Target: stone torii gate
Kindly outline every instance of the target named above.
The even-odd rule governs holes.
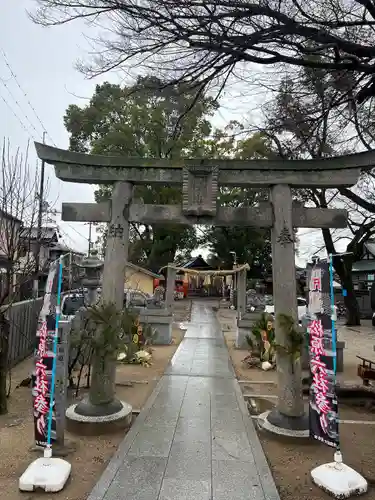
[[[122,307],[125,267],[128,254],[129,222],[143,223],[204,224],[222,226],[248,226],[272,229],[272,246],[273,281],[275,312],[291,315],[297,320],[297,309],[293,228],[345,228],[347,221],[346,210],[335,209],[306,208],[292,202],[292,188],[334,188],[355,185],[363,168],[370,168],[375,165],[375,152],[369,152],[321,160],[221,160],[187,159],[172,160],[127,158],[89,155],[71,152],[36,143],[36,147],[39,158],[55,167],[56,176],[63,181],[94,184],[114,184],[113,193],[111,201],[100,203],[62,203],[62,219],[68,221],[95,222],[105,222],[109,224],[102,287],[102,299]],[[301,368],[298,360],[292,367],[289,355],[279,352],[277,356],[278,386],[279,397],[277,407],[268,417],[269,423],[281,429],[300,430],[306,429],[308,425],[303,406]],[[271,192],[270,201],[255,207],[234,208],[218,206],[217,201],[219,186],[231,186],[252,188],[269,187]],[[149,205],[133,198],[133,186],[140,185],[178,185],[182,187],[183,199],[181,205]],[[103,364],[103,386],[100,390],[108,396],[102,402],[100,411],[104,416],[119,410],[122,406],[115,403],[115,371],[113,360]],[[276,340],[279,345],[288,345],[288,335],[276,320]]]

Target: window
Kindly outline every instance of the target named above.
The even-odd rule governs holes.
[[[305,299],[299,298],[297,300],[297,305],[300,306],[306,306],[307,304]]]

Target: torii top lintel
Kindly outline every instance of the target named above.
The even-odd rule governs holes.
[[[39,158],[47,163],[54,165],[56,176],[63,181],[96,184],[109,184],[119,181],[125,181],[137,184],[183,184],[184,175],[191,173],[195,176],[210,175],[215,176],[218,185],[237,186],[248,186],[252,187],[282,184],[298,187],[328,187],[351,186],[357,183],[361,170],[375,168],[375,150],[354,154],[325,159],[303,160],[228,160],[206,159],[149,159],[129,157],[92,155],[73,152],[49,146],[36,142],[35,146]]]

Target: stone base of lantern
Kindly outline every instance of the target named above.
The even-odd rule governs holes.
[[[93,436],[112,433],[129,428],[132,422],[132,406],[125,402],[117,400],[113,401],[110,405],[92,405],[87,399],[77,404],[70,406],[66,411],[66,418],[67,430],[74,434],[89,436]]]
[[[258,416],[258,424],[260,428],[276,436],[288,438],[310,439],[309,422],[308,414],[301,417],[288,417],[275,410],[265,412]]]
[[[140,315],[140,320],[141,324],[150,325],[156,332],[156,336],[152,343],[155,345],[170,345],[172,342],[172,332],[173,316],[164,310],[157,310],[149,309],[151,310],[142,311]]]

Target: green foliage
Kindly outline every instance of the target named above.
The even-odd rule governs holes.
[[[138,316],[133,309],[125,308],[119,311],[114,304],[100,304],[80,309],[73,321],[70,342],[71,355],[69,362],[69,378],[71,387],[75,385],[78,392],[83,371],[86,367],[87,378],[86,386],[89,387],[91,366],[93,355],[103,358],[110,357],[115,361],[120,353],[125,353],[125,358],[121,361],[131,363],[136,361],[136,353],[153,342],[157,334],[150,325],[143,325],[140,333]]]
[[[254,324],[252,328],[252,334],[254,338],[247,336],[246,337],[247,342],[253,354],[257,355],[262,362],[267,361],[273,364],[275,361],[275,334],[273,321],[273,317],[264,311],[258,320]]]
[[[292,370],[293,371],[294,362],[300,359],[302,351],[305,341],[305,336],[302,328],[297,327],[293,318],[289,315],[279,313],[276,318],[279,323],[281,328],[283,328],[286,334],[287,338],[287,345],[282,345],[276,344],[276,349],[285,353],[289,355],[291,360]]]
[[[96,86],[95,92],[88,105],[81,107],[72,104],[68,107],[64,120],[65,126],[70,136],[70,150],[106,155],[118,155],[147,158],[178,158],[190,156],[202,156],[201,148],[203,139],[210,137],[211,129],[209,118],[219,106],[213,99],[204,97],[196,102],[194,92],[186,92],[179,86],[164,88],[163,81],[153,77],[140,78],[133,87],[124,87],[106,82]],[[156,270],[172,261],[178,251],[193,251],[198,245],[195,228],[166,224],[147,226],[133,225],[131,232],[131,245],[129,255],[131,261]],[[135,197],[142,198],[145,203],[166,204],[180,203],[182,198],[181,188],[171,187],[137,186]],[[111,193],[111,186],[100,186],[95,194],[96,201],[107,200]],[[101,238],[105,242],[105,231]]]
[[[246,336],[247,342],[252,353],[260,358],[260,362],[267,361],[274,365],[276,359],[276,353],[281,352],[285,353],[290,357],[293,371],[295,361],[300,359],[305,340],[303,330],[297,327],[294,320],[291,316],[281,313],[276,316],[279,323],[280,327],[284,329],[287,339],[287,345],[281,345],[276,343],[274,324],[274,320],[272,316],[265,312],[263,312],[258,320],[254,324],[252,328],[252,337]]]
[[[117,357],[120,352],[125,352],[127,361],[131,363],[134,359],[134,354],[147,344],[151,344],[155,335],[150,325],[146,325],[142,327],[142,334],[140,331],[139,319],[137,314],[131,309],[125,308],[120,311],[112,304],[101,304],[87,308],[87,315],[92,334],[91,341],[93,350],[96,355],[104,357],[108,355]]]
[[[116,357],[119,351],[122,347],[124,343],[124,338],[129,336],[133,330],[136,318],[128,309],[119,311],[114,304],[101,304],[91,306],[87,308],[87,317],[88,323],[86,327],[91,340],[92,348],[96,356],[107,356]]]

